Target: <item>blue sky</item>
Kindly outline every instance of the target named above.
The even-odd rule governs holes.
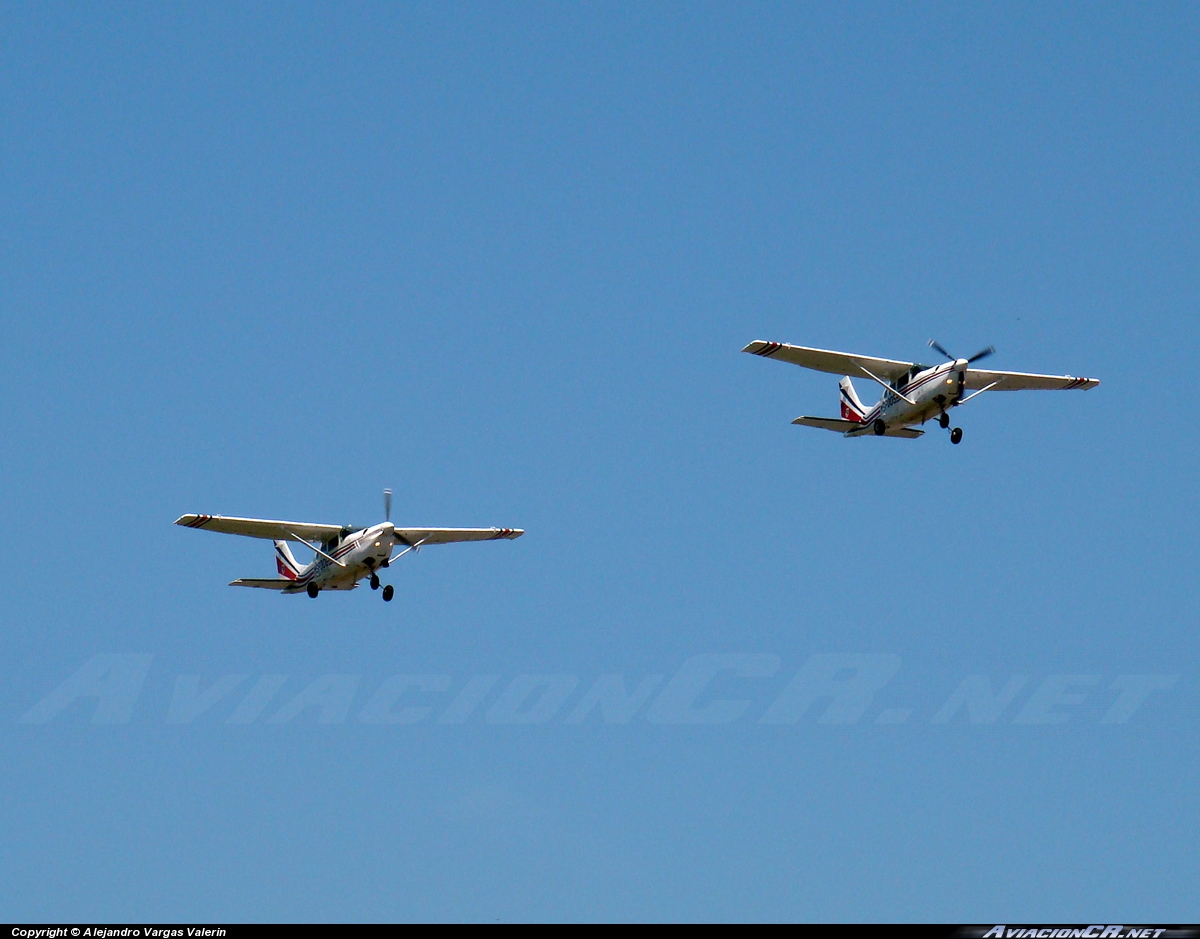
[[[6,4],[0,12],[1,509],[9,541],[0,676],[0,906],[12,920],[735,919],[1021,921],[1197,921],[1197,708],[1195,422],[1185,416],[1197,350],[1200,15],[1192,5],[96,5]],[[995,343],[995,367],[1096,376],[1091,393],[987,395],[955,415],[966,439],[849,440],[788,425],[797,414],[836,414],[836,378],[738,354],[756,337],[928,362],[931,335],[961,355]],[[396,603],[365,590],[311,600],[227,589],[229,579],[272,574],[270,545],[171,527],[184,511],[371,524],[387,485],[402,524],[523,526],[518,542],[428,549],[391,569]],[[781,724],[762,718],[824,666],[834,684],[888,672],[850,713],[823,702]],[[570,715],[609,676],[647,692],[629,714]],[[1003,706],[943,713],[954,696],[1013,685]],[[411,723],[371,723],[389,686]],[[453,701],[475,687],[480,703],[450,723]],[[1153,689],[1114,718],[1123,687]]]

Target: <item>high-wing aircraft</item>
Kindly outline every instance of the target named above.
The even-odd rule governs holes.
[[[953,356],[933,339],[928,344],[950,361],[932,366],[758,340],[750,343],[742,351],[820,371],[843,375],[840,382],[841,419],[803,416],[794,419],[794,424],[840,432],[849,437],[869,435],[915,438],[925,433],[913,427],[935,417],[943,429],[950,428],[949,409],[963,405],[986,391],[1091,389],[1099,384],[1097,379],[985,370],[969,366],[995,352],[991,346],[966,359]],[[849,376],[865,377],[883,387],[882,398],[871,408],[864,407]],[[950,429],[950,441],[957,445],[962,439],[962,428]]]
[[[424,545],[517,538],[524,533],[521,529],[497,528],[467,529],[439,528],[400,528],[390,522],[392,491],[384,490],[385,522],[365,528],[348,526],[190,514],[183,515],[174,523],[186,527],[274,540],[278,578],[248,578],[235,580],[229,585],[270,589],[286,593],[305,593],[315,599],[322,590],[353,590],[361,579],[369,578],[372,590],[381,587],[378,571],[409,552],[418,552]],[[297,563],[288,545],[289,540],[303,544],[314,552],[313,561],[306,565]],[[392,601],[395,589],[389,584],[382,588],[383,601]],[[397,547],[403,548],[395,556],[391,552]]]

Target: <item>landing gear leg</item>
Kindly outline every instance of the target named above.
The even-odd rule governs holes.
[[[952,429],[950,435],[950,440],[952,444],[957,444],[961,442],[963,434],[962,428],[955,427],[957,428]]]
[[[309,597],[314,599],[318,596],[319,588],[315,583],[311,582],[306,586],[306,592]]]
[[[389,602],[393,599],[394,593],[394,586],[389,584],[383,587],[382,597],[385,602]]]
[[[380,586],[380,581],[378,576],[376,573],[372,573],[370,577],[370,585],[372,590],[377,590]]]

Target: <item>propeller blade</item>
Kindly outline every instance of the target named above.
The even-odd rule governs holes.
[[[973,355],[967,359],[968,363],[972,363],[985,358],[996,352],[994,346],[989,346]]]
[[[385,521],[390,521],[390,517],[392,502],[392,490],[388,489],[384,489],[383,493],[384,497],[385,515]]]
[[[956,360],[955,356],[952,355],[934,339],[930,339],[928,345],[940,353],[948,359],[952,361]]]

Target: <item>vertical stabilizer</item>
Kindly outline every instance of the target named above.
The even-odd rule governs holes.
[[[276,540],[274,544],[277,557],[277,569],[280,575],[289,580],[296,580],[301,573],[302,569],[295,559],[286,541]]]
[[[848,376],[843,376],[839,382],[840,394],[840,411],[843,419],[861,423],[864,419],[868,411],[859,398],[851,380]]]

